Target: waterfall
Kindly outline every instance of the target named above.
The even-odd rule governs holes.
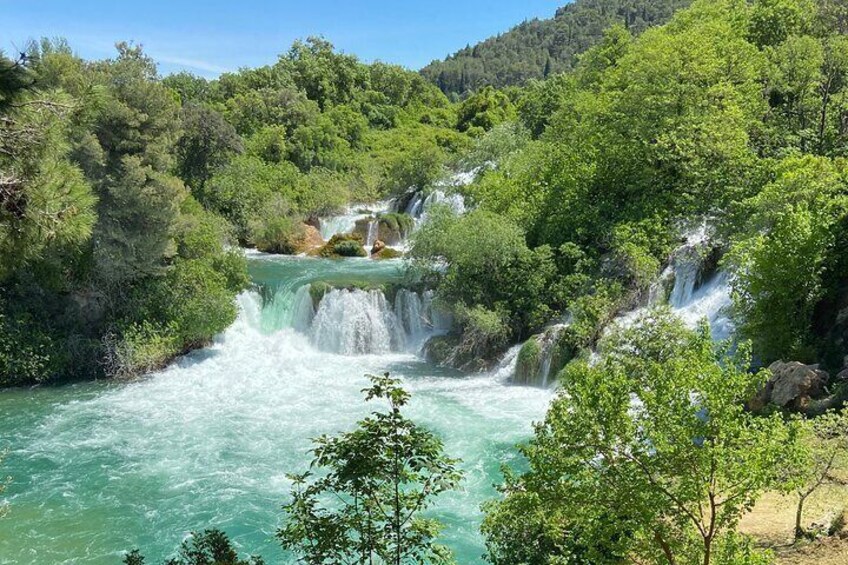
[[[427,212],[436,206],[443,205],[451,209],[452,212],[458,215],[463,215],[466,211],[465,202],[463,196],[459,194],[447,194],[442,190],[435,190],[428,195],[424,201],[422,207],[422,211],[421,218],[425,217]]]
[[[425,302],[419,294],[406,289],[401,289],[397,294],[395,298],[394,311],[396,318],[410,340],[415,343],[420,343],[426,334],[432,330],[432,323],[429,310],[426,306]]]
[[[674,312],[690,327],[695,327],[701,320],[706,318],[710,324],[713,339],[717,341],[729,339],[732,335],[734,327],[728,313],[731,302],[730,286],[727,273],[718,271],[709,278],[683,302],[678,304],[672,304]]]
[[[379,221],[376,219],[369,220],[367,236],[365,243],[366,248],[370,249],[374,244],[377,240],[379,229]]]
[[[539,374],[542,387],[548,387],[555,356],[558,357],[557,362],[561,362],[559,347],[559,342],[562,335],[567,326],[563,325],[556,325],[548,329],[542,336],[540,340],[541,350],[541,362]]]
[[[420,192],[416,192],[412,199],[409,202],[406,208],[405,212],[413,218],[419,218],[421,215],[424,202],[424,198]]]
[[[320,219],[320,232],[321,236],[325,241],[329,241],[334,235],[348,234],[353,232],[356,226],[356,222],[363,219],[368,218],[380,213],[388,211],[392,206],[392,202],[388,201],[379,201],[372,205],[352,205],[343,214]]]
[[[383,293],[377,290],[365,291],[361,290],[333,289],[322,298],[311,327],[311,337],[313,344],[321,350],[346,355],[379,354],[402,350],[405,345],[405,336],[400,325]]]
[[[408,351],[415,352],[435,332],[442,332],[450,328],[450,321],[439,314],[432,304],[432,292],[417,293],[407,289],[399,289],[392,305],[381,290],[333,289],[322,298],[308,328],[313,345],[325,351],[349,355],[369,354]]]
[[[515,373],[518,360],[518,356],[522,346],[520,345],[515,345],[506,352],[496,368],[492,373],[497,382],[506,382],[512,380]]]
[[[710,324],[713,338],[718,341],[730,338],[734,327],[727,313],[731,303],[730,288],[727,274],[720,270],[711,272],[711,265],[707,258],[715,251],[708,236],[708,227],[705,223],[688,234],[685,243],[673,252],[669,265],[651,287],[647,302],[644,306],[623,314],[616,320],[615,325],[622,326],[631,325],[649,308],[666,302],[675,314],[681,318],[688,327],[694,328],[705,318]],[[669,283],[673,277],[674,284],[666,301],[665,294]]]
[[[512,379],[517,383],[544,387],[548,387],[554,377],[570,358],[568,354],[568,349],[563,347],[562,340],[564,332],[568,328],[568,324],[557,324],[549,327],[541,334],[533,336],[521,348],[527,347],[533,352],[518,357]]]
[[[279,290],[262,310],[261,317],[261,326],[264,332],[272,332],[287,328],[291,328],[303,332],[307,331],[311,325],[314,314],[314,310],[309,284],[300,286],[293,294],[287,287]]]

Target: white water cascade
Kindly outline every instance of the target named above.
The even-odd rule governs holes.
[[[684,244],[673,252],[669,265],[651,287],[646,305],[621,316],[616,323],[620,325],[630,325],[649,308],[666,302],[673,312],[682,319],[688,327],[695,328],[705,318],[710,324],[713,338],[718,341],[730,338],[733,331],[733,324],[729,317],[728,310],[731,304],[730,287],[727,274],[720,270],[711,270],[707,257],[715,251],[711,247],[707,226],[702,226],[688,234]],[[674,284],[666,299],[667,284],[673,278]]]
[[[369,221],[368,226],[367,235],[365,243],[365,248],[370,249],[374,244],[377,241],[379,228],[379,223],[377,219],[373,219]]]
[[[381,201],[371,205],[355,205],[351,206],[342,214],[320,219],[320,233],[323,240],[327,241],[335,235],[348,234],[354,231],[357,221],[372,217],[377,214],[387,212],[391,206],[391,202],[387,201]]]
[[[368,291],[359,290],[333,289],[323,297],[314,318],[310,334],[313,344],[321,350],[344,355],[381,354],[402,350],[405,345],[405,336],[390,305],[381,291],[374,290]]]
[[[397,290],[393,306],[380,290],[332,289],[322,298],[310,326],[309,333],[312,343],[318,348],[324,351],[346,355],[378,354],[404,351],[417,352],[431,335],[449,329],[434,311],[431,292],[418,293],[407,289]]]

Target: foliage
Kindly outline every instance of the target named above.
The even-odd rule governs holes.
[[[177,557],[166,560],[163,565],[264,565],[265,561],[261,557],[253,556],[247,559],[240,559],[227,535],[219,529],[207,529],[200,533],[193,532],[180,546]],[[124,557],[123,565],[145,565],[145,559],[138,550],[133,550]]]
[[[87,241],[93,231],[95,198],[81,171],[69,158],[71,147],[67,140],[73,101],[59,93],[46,93],[23,89],[34,73],[25,62],[5,71],[1,69],[14,65],[0,55],[0,75],[5,96],[16,101],[0,122],[0,281],[13,271],[66,248],[78,247]],[[20,79],[14,79],[8,74],[22,75]]]
[[[807,533],[803,525],[803,517],[804,505],[808,498],[825,484],[839,481],[835,474],[837,470],[844,467],[848,461],[848,411],[830,412],[805,423],[808,434],[805,446],[804,459],[796,468],[802,479],[795,492],[798,499],[795,522],[795,539],[803,538]]]
[[[448,304],[459,305],[473,312],[478,307],[490,312],[489,317],[498,311],[498,317],[508,328],[507,338],[517,338],[540,326],[555,312],[558,304],[557,288],[554,282],[556,271],[552,250],[544,246],[532,250],[527,247],[522,230],[510,221],[489,212],[475,211],[463,217],[452,216],[448,209],[437,209],[429,213],[429,220],[414,236],[411,254],[438,281],[438,296]],[[443,262],[447,264],[447,270],[430,268]],[[489,322],[483,326],[494,327]]]
[[[307,563],[379,562],[400,565],[404,563],[452,563],[450,551],[434,542],[442,526],[435,520],[422,516],[438,495],[455,489],[461,480],[456,461],[444,456],[442,443],[436,436],[407,419],[402,412],[411,397],[400,386],[400,380],[385,376],[370,376],[371,386],[363,390],[366,400],[383,400],[388,404],[389,412],[376,412],[359,422],[355,430],[334,437],[322,436],[315,440],[313,467],[324,469],[320,475],[310,472],[292,477],[295,483],[291,501],[284,506],[286,522],[277,535],[283,547],[294,551]]]
[[[488,131],[497,125],[515,118],[515,109],[510,99],[506,94],[491,87],[485,87],[461,103],[458,110],[458,130],[463,131]]]
[[[715,349],[706,326],[695,333],[684,329],[680,323],[661,311],[644,316],[633,328],[616,332],[603,344],[601,360],[593,367],[581,360],[570,364],[562,374],[563,388],[530,443],[522,448],[529,461],[530,470],[522,475],[508,474],[503,490],[506,499],[488,504],[484,530],[492,563],[620,563],[626,558],[646,563],[768,563],[767,557],[734,532],[739,518],[766,489],[790,489],[794,484],[783,480],[783,472],[799,453],[800,429],[796,424],[784,422],[777,414],[764,419],[745,412],[743,403],[765,380],[764,373],[750,374],[744,348],[734,357],[725,357],[721,348]]]
[[[187,185],[194,188],[202,186],[213,174],[225,166],[232,157],[242,152],[242,142],[235,130],[219,113],[207,107],[189,103],[183,107],[181,117],[183,132],[176,144],[175,149],[177,160],[177,172]]]
[[[690,4],[692,0],[576,0],[560,8],[553,19],[526,21],[507,32],[472,46],[468,46],[442,61],[435,61],[420,71],[426,78],[436,84],[447,94],[462,95],[488,85],[499,87],[521,85],[532,79],[541,80],[572,68],[577,56],[600,41],[605,30],[613,25],[622,23],[635,35],[651,26],[666,23],[675,11]]]
[[[367,252],[364,248],[364,242],[361,236],[357,234],[338,234],[333,236],[319,252],[322,257],[332,258],[337,257],[363,257],[367,256]]]
[[[827,159],[806,156],[788,158],[776,163],[773,180],[756,196],[746,201],[743,206],[750,219],[750,235],[738,238],[728,259],[734,273],[733,294],[737,315],[742,322],[741,333],[755,342],[757,352],[767,361],[790,355],[803,360],[813,356],[811,324],[814,309],[823,293],[822,277],[827,258],[833,251],[836,225],[848,212],[843,172]]]

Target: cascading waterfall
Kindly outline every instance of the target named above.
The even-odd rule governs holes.
[[[734,328],[728,313],[731,302],[729,279],[728,274],[720,270],[710,272],[707,259],[712,251],[707,226],[702,226],[688,235],[685,242],[672,255],[670,263],[651,286],[643,306],[620,316],[607,331],[616,326],[630,326],[652,307],[667,303],[673,312],[690,328],[695,328],[705,318],[710,324],[713,340],[720,341],[731,338]],[[541,334],[532,338],[537,341],[540,350],[538,364],[530,367],[517,367],[513,379],[524,384],[547,386],[551,377],[552,367],[560,353],[558,344],[568,323],[550,326]],[[673,287],[668,291],[672,279]]]
[[[425,305],[420,295],[407,289],[401,289],[397,294],[395,298],[394,311],[396,318],[410,340],[416,343],[420,343],[423,338],[432,330],[432,322],[429,315],[425,315],[424,309]]]
[[[321,350],[347,355],[375,354],[405,351],[415,352],[434,332],[433,313],[431,293],[427,292],[420,294],[407,289],[400,289],[397,293],[392,306],[381,290],[333,289],[322,298],[312,321],[309,333],[313,344]]]
[[[283,328],[292,328],[301,332],[306,332],[310,327],[315,313],[310,290],[310,285],[302,285],[294,294],[286,289],[277,292],[263,310],[262,321],[263,331],[270,332]]]
[[[323,297],[315,315],[310,332],[313,344],[321,350],[346,355],[379,354],[402,350],[405,346],[405,334],[383,293],[376,290],[367,291],[361,290],[333,289]]]
[[[370,249],[374,244],[377,241],[379,229],[379,222],[376,218],[369,221],[366,241],[365,244],[366,248]]]
[[[349,207],[344,214],[320,219],[320,233],[322,238],[327,241],[335,235],[348,234],[353,232],[356,226],[357,221],[372,217],[376,214],[387,212],[392,206],[391,201],[380,201],[372,205],[354,205]]]
[[[549,328],[543,335],[540,341],[541,351],[541,361],[539,375],[542,387],[548,387],[551,376],[551,370],[559,348],[559,341],[567,327],[568,326],[559,324]]]
[[[666,302],[675,314],[679,316],[689,327],[694,328],[705,318],[710,324],[713,337],[717,341],[727,339],[732,335],[733,327],[728,311],[731,301],[729,280],[727,274],[720,270],[710,272],[707,259],[713,251],[709,238],[707,225],[703,225],[686,236],[686,242],[674,252],[669,265],[652,286],[645,306],[622,315],[617,321],[617,325],[630,325],[649,308]],[[673,276],[674,284],[666,300],[665,296],[667,285]]]

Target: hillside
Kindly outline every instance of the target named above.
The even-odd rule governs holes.
[[[442,61],[434,61],[420,71],[426,78],[436,84],[447,94],[461,95],[485,85],[500,87],[522,84],[531,79],[540,79],[551,73],[561,72],[572,68],[576,56],[599,42],[606,29],[619,22],[636,35],[649,27],[667,22],[675,11],[690,4],[692,0],[577,0],[559,9],[553,19],[537,19],[526,21],[507,32],[488,39],[474,46],[468,46]]]

